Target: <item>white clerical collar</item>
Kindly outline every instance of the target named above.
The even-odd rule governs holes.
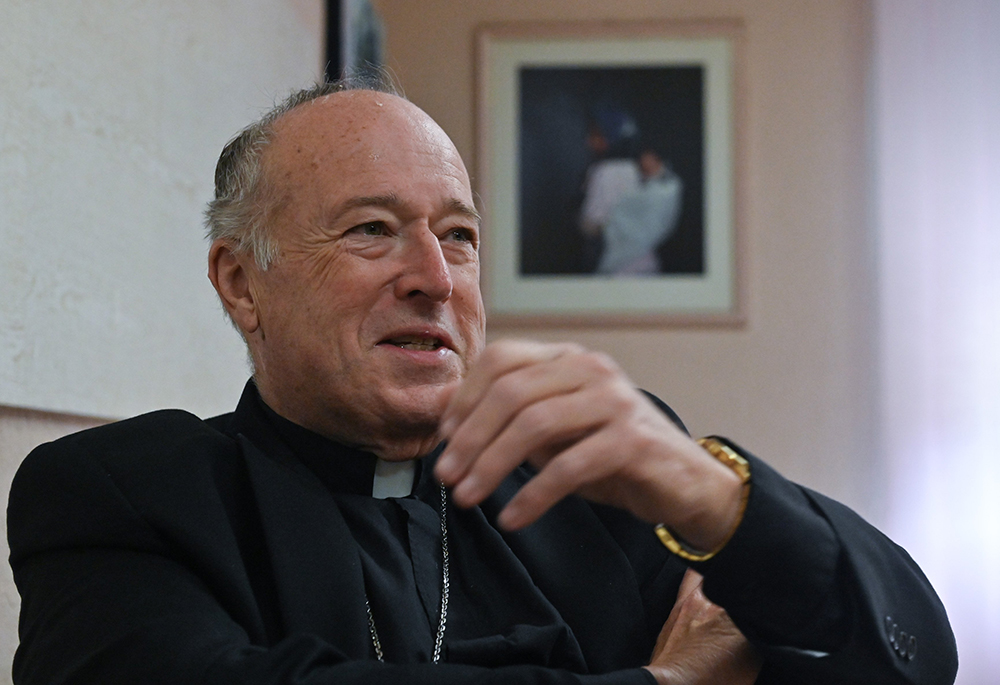
[[[408,497],[412,492],[415,478],[416,461],[412,460],[400,461],[388,461],[377,459],[372,487],[372,496],[379,499]]]

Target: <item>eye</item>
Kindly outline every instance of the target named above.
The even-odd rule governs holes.
[[[476,237],[475,233],[473,230],[466,228],[455,228],[448,231],[446,237],[451,240],[459,242],[464,242],[475,243]]]
[[[367,236],[381,236],[387,234],[387,227],[384,222],[378,221],[374,221],[361,224],[352,228],[351,231]]]

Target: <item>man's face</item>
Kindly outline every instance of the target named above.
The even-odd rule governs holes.
[[[274,139],[263,155],[264,171],[276,209],[270,224],[280,255],[267,271],[248,269],[260,326],[250,337],[261,395],[278,413],[313,430],[394,459],[416,456],[430,448],[446,398],[482,349],[486,329],[479,286],[479,225],[466,168],[448,137],[424,112],[398,97],[367,91],[339,93],[298,107],[276,121]]]

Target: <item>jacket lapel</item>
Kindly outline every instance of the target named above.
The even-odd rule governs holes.
[[[242,432],[239,438],[259,510],[266,545],[273,570],[284,634],[311,633],[319,636],[341,650],[347,658],[362,659],[370,657],[371,650],[364,599],[365,591],[360,561],[355,543],[334,500],[316,477],[292,457],[290,450],[277,440],[267,448],[275,454],[266,454]]]

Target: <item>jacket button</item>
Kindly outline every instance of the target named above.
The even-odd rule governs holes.
[[[917,640],[916,636],[910,635],[904,631],[900,631],[899,626],[892,619],[892,617],[887,615],[884,620],[884,624],[886,632],[887,638],[894,651],[902,658],[908,660],[912,660],[915,656],[917,648]]]

